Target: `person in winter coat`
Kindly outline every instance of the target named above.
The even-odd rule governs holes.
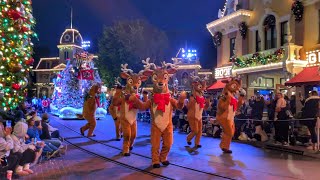
[[[25,137],[27,136],[27,132],[28,126],[26,123],[22,122],[18,122],[14,127],[13,134],[12,132],[11,137],[13,141],[13,147],[12,152],[13,154],[21,157],[18,165],[15,170],[15,173],[19,174],[24,175],[32,174],[34,172],[28,167],[30,167],[30,163],[36,162],[40,156],[42,152],[42,148],[44,147],[44,144],[38,144],[41,148],[37,150],[35,145],[33,144],[26,144],[25,141]]]
[[[312,91],[311,94],[311,96],[305,100],[305,102],[304,106],[302,110],[302,117],[303,119],[310,118],[314,118],[314,120],[310,120],[302,121],[302,124],[306,125],[308,128],[310,132],[311,136],[311,140],[313,144],[312,146],[308,147],[308,149],[311,149],[316,150],[317,136],[315,128],[316,124],[316,118],[319,117],[320,99],[319,95],[318,95],[317,91]]]

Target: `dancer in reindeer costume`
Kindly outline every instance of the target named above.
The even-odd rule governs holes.
[[[200,139],[202,135],[202,114],[204,110],[207,110],[210,104],[210,99],[205,99],[203,95],[205,90],[206,90],[206,85],[207,77],[203,78],[205,79],[200,79],[200,77],[196,76],[195,76],[193,72],[190,77],[192,78],[192,94],[189,100],[187,107],[188,110],[187,117],[191,130],[187,137],[187,142],[190,146],[191,145],[191,141],[195,136],[195,148],[199,148],[203,147],[200,145]]]
[[[89,129],[87,137],[93,137],[95,136],[93,133],[96,126],[96,120],[95,116],[97,107],[101,104],[100,103],[99,95],[101,92],[101,84],[94,84],[90,89],[87,95],[86,95],[84,104],[83,109],[83,113],[82,115],[88,122],[85,126],[81,127],[80,130],[81,134],[84,135],[84,132]]]
[[[227,80],[223,82],[227,83],[221,94],[219,98],[216,118],[219,123],[222,127],[223,131],[222,139],[221,140],[220,147],[224,153],[232,153],[231,149],[230,151],[230,146],[235,130],[234,118],[237,112],[241,106],[243,99],[241,95],[238,100],[234,97],[234,95],[239,93],[241,90],[243,95],[245,93],[243,89],[241,89],[242,82],[240,78],[232,78],[231,80]]]
[[[145,69],[143,73],[144,75],[152,77],[153,87],[153,93],[150,99],[143,103],[141,101],[135,100],[141,109],[151,109],[152,122],[151,133],[152,157],[152,162],[153,168],[160,168],[160,161],[164,166],[168,166],[170,164],[167,158],[173,142],[173,132],[172,115],[173,109],[182,109],[184,101],[186,98],[186,93],[184,92],[180,94],[179,102],[172,98],[169,91],[168,84],[170,76],[177,72],[175,64],[172,64],[163,62],[162,67],[158,67],[154,64],[149,62],[150,58],[145,61],[141,61],[146,65],[144,65]],[[162,148],[159,154],[161,138],[162,140]],[[148,97],[144,97],[145,100]]]
[[[136,137],[137,131],[137,123],[136,118],[138,110],[135,104],[134,103],[134,98],[131,97],[133,97],[137,98],[138,102],[139,100],[138,90],[141,85],[142,82],[147,80],[148,78],[149,77],[143,75],[142,72],[138,74],[134,73],[131,69],[127,69],[128,64],[124,64],[126,65],[121,65],[122,69],[121,78],[126,79],[126,85],[123,96],[115,96],[113,100],[113,106],[117,106],[121,105],[120,112],[120,118],[121,126],[123,133],[124,140],[123,141],[123,155],[126,156],[130,156],[130,152],[129,151],[133,149],[133,144]]]
[[[115,83],[116,81],[115,93],[112,98],[111,103],[109,107],[109,111],[113,119],[114,119],[116,136],[116,140],[119,141],[121,140],[121,136],[122,132],[120,118],[121,113],[120,108],[121,110],[121,105],[115,106],[114,103],[114,98],[117,99],[121,98],[123,95],[122,91],[123,89],[119,80],[120,77],[117,77]]]

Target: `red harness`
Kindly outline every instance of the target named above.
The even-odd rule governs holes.
[[[196,97],[196,102],[199,104],[200,108],[204,108],[205,102],[205,98],[202,96],[203,97],[197,96]]]
[[[154,98],[154,103],[157,104],[157,110],[159,110],[163,112],[165,112],[165,106],[169,104],[170,100],[170,93],[166,93],[164,94],[160,93],[156,93],[155,95],[154,93],[153,100]]]
[[[238,103],[237,99],[231,96],[230,103],[231,106],[233,106],[233,111],[236,111],[237,109]]]
[[[132,101],[126,101],[126,102],[129,106],[129,110],[134,109],[135,109],[134,104],[134,102]],[[137,93],[136,96],[139,100],[140,98],[140,97]]]

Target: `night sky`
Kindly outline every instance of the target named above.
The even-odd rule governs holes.
[[[98,39],[101,34],[104,25],[112,25],[113,22],[118,20],[139,19],[144,19],[157,28],[165,31],[169,39],[171,49],[170,56],[174,56],[180,47],[184,47],[186,43],[189,48],[197,49],[201,60],[201,64],[206,68],[213,68],[216,60],[216,51],[213,44],[211,36],[206,28],[206,24],[217,19],[218,9],[223,7],[224,0],[203,0],[199,1],[193,0],[33,0],[33,5],[34,15],[37,21],[36,30],[39,36],[39,41],[34,41],[35,45],[35,50],[38,55],[47,56],[57,56],[58,52],[57,45],[60,37],[65,28],[70,27],[70,7],[73,6],[73,22],[74,28],[78,29],[82,35],[84,40],[91,40],[92,47],[88,50],[91,52],[97,52],[97,45]],[[45,51],[42,49],[50,49]]]

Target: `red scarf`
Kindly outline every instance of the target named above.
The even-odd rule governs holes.
[[[128,101],[126,102],[129,106],[129,111],[134,108],[134,102],[132,101]],[[137,93],[136,96],[139,100],[140,98],[140,97]]]
[[[153,100],[154,98],[154,103],[158,105],[157,108],[157,110],[159,110],[163,112],[165,112],[165,106],[169,104],[170,100],[170,93],[160,94],[162,93],[156,93],[155,95],[154,93]]]
[[[121,105],[118,105],[117,108],[118,111],[120,111],[120,109]]]
[[[197,96],[196,97],[196,102],[199,104],[200,108],[204,108],[205,100],[206,99],[202,96],[203,97]]]
[[[233,110],[236,111],[237,109],[238,102],[236,98],[232,97],[231,96],[230,105],[234,106],[233,107]]]
[[[98,108],[99,106],[100,108],[100,97],[95,97],[96,103]]]

